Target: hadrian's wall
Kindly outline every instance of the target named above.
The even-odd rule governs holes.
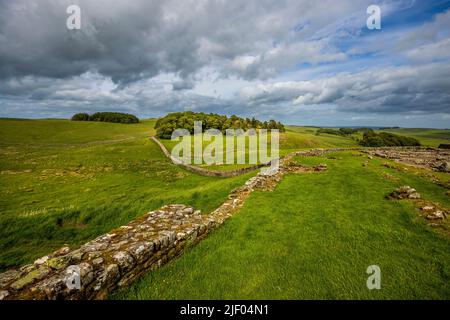
[[[64,247],[23,267],[0,274],[0,299],[104,299],[113,291],[127,286],[141,275],[158,267],[182,253],[189,246],[199,241],[214,229],[221,225],[241,207],[250,193],[255,190],[272,190],[282,178],[285,173],[296,172],[322,171],[327,169],[324,165],[309,167],[297,165],[290,161],[291,156],[281,160],[279,170],[270,174],[258,174],[250,179],[241,187],[231,192],[225,202],[211,214],[203,214],[191,207],[177,204],[164,206],[158,210],[152,211],[121,227],[99,237],[77,248]],[[79,272],[80,287],[73,286],[73,268]],[[294,154],[317,155],[324,151],[302,151]]]
[[[205,176],[228,177],[232,177],[244,174],[269,165],[270,164],[259,164],[243,168],[232,170],[213,170],[180,162],[179,159],[174,158],[171,154],[167,149],[164,144],[160,142],[156,137],[150,137],[161,149],[164,154],[175,163],[179,165],[189,171],[195,173]]]

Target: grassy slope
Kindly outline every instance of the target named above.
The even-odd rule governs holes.
[[[297,150],[313,148],[325,148],[340,147],[344,148],[351,147],[357,147],[358,145],[355,139],[349,137],[345,137],[327,134],[316,135],[315,133],[317,129],[315,128],[292,126],[286,126],[286,132],[280,134],[280,156]],[[212,169],[219,169],[223,170],[232,169],[249,166],[249,164],[235,164],[233,165],[209,165],[208,167]],[[170,151],[179,142],[165,139],[159,139]],[[246,159],[248,159],[249,150],[248,145],[248,138],[246,141],[246,149],[245,151]],[[203,149],[212,142],[208,141],[202,141]],[[194,141],[192,138],[191,143],[191,150],[193,156],[194,154],[193,143]],[[223,144],[225,149],[225,138]],[[224,154],[221,158],[225,159]]]
[[[291,143],[298,140],[296,147],[302,148],[309,147],[334,147],[332,146],[346,147],[357,146],[356,139],[360,139],[363,137],[361,132],[354,134],[350,137],[344,137],[327,134],[321,134],[318,136],[314,135],[318,128],[312,127],[287,126],[287,134],[294,132],[298,134],[287,140]],[[376,130],[377,133],[382,131],[412,137],[417,139],[425,146],[437,147],[442,143],[450,143],[450,129],[426,129],[404,128],[397,129],[390,129]],[[288,144],[286,143],[283,148],[288,150]]]
[[[424,146],[428,146],[437,147],[441,144],[450,144],[450,130],[436,129],[408,129],[400,128],[402,129],[397,129],[381,130],[388,132],[401,135],[408,136],[418,139]]]
[[[141,124],[129,125],[105,123],[72,122],[61,120],[32,120],[28,121],[0,120],[0,270],[13,266],[28,263],[66,243],[72,245],[80,244],[127,222],[139,215],[168,203],[185,203],[206,211],[216,208],[226,197],[232,189],[243,184],[252,174],[234,178],[224,179],[198,176],[185,171],[172,164],[148,138],[153,132],[154,121],[145,121]]]
[[[145,277],[130,290],[115,296],[127,298],[414,298],[449,298],[449,254],[449,241],[425,225],[408,202],[388,202],[382,196],[400,184],[409,184],[415,187],[427,198],[450,206],[445,190],[415,175],[381,167],[379,160],[372,160],[368,169],[361,166],[362,158],[348,155],[344,160],[326,160],[330,169],[327,173],[288,176],[273,193],[260,192],[253,194],[243,210],[212,235],[179,259]],[[229,179],[201,177],[182,170],[170,163],[147,137],[153,133],[153,121],[132,125],[101,123],[77,123],[60,120],[22,121],[1,119],[0,127],[0,269],[29,262],[66,243],[76,245],[129,221],[138,215],[167,203],[187,203],[208,212],[219,205],[231,189],[242,184],[251,174]],[[294,150],[313,147],[356,146],[355,140],[331,135],[315,136],[315,128],[289,127],[281,142],[281,154]],[[383,274],[383,291],[369,291],[365,287],[365,270],[369,264],[380,264]],[[401,182],[393,182],[380,177],[383,171],[401,178]],[[324,162],[323,158],[306,161]]]
[[[343,160],[316,158],[299,159],[303,163],[309,164],[326,162],[330,169],[324,173],[287,176],[273,193],[265,192],[253,193],[240,213],[231,218],[225,225],[178,259],[144,277],[129,290],[117,294],[113,298],[140,299],[329,299],[337,298],[350,299],[415,299],[450,299],[450,239],[427,226],[424,220],[420,218],[410,202],[385,200],[384,196],[394,188],[403,184],[415,186],[424,197],[450,207],[450,198],[445,195],[445,189],[407,172],[399,172],[382,166],[384,160],[372,159],[368,167],[361,166],[367,158],[346,153],[337,155]],[[366,268],[373,264],[380,265],[382,274],[382,289],[369,291],[366,286]],[[400,182],[393,182],[382,177],[383,171],[399,178]]]

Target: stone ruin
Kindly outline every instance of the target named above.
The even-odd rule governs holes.
[[[399,199],[397,200],[406,199],[410,199],[418,201],[419,206],[423,216],[428,220],[442,220],[446,219],[450,213],[447,209],[442,208],[438,205],[425,200],[420,200],[421,196],[415,189],[408,186],[403,186],[396,189],[386,197],[392,200]]]
[[[389,148],[375,148],[360,150],[373,156],[389,159],[418,167],[429,169],[440,172],[450,172],[450,150],[446,149],[415,147],[410,148],[404,147],[393,147]]]
[[[143,274],[157,268],[181,254],[188,247],[194,244],[206,236],[214,229],[221,225],[243,205],[246,198],[255,190],[273,190],[281,180],[284,174],[294,172],[317,172],[326,170],[326,165],[310,167],[298,165],[291,161],[292,155],[280,160],[279,170],[269,174],[259,173],[250,179],[242,186],[232,191],[224,203],[210,214],[203,214],[191,207],[180,204],[167,205],[157,210],[149,212],[125,225],[99,237],[75,249],[64,247],[16,270],[11,270],[0,274],[0,299],[105,299],[113,291],[127,286]],[[309,155],[308,151],[296,154]]]
[[[431,204],[426,204],[428,205],[425,205],[420,208],[423,213],[428,220],[442,220],[447,219],[450,212],[435,205]]]
[[[386,197],[390,198],[388,199],[419,199],[422,197],[421,196],[415,189],[410,187],[411,186],[403,186],[396,189]]]

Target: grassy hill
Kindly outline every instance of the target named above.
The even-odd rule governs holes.
[[[422,145],[436,147],[440,144],[450,144],[450,129],[428,129],[400,128],[398,129],[391,129],[379,130],[383,131],[415,138],[419,140]]]
[[[243,184],[253,174],[227,179],[199,176],[180,169],[165,157],[160,150],[148,137],[153,134],[154,121],[144,121],[138,124],[120,124],[89,122],[73,122],[65,120],[9,120],[1,119],[0,124],[0,227],[0,269],[28,263],[66,244],[73,245],[80,244],[123,224],[144,213],[168,203],[185,203],[208,212],[223,202],[232,189]]]
[[[347,152],[324,158],[298,158],[297,161],[308,164],[327,162],[329,170],[325,173],[286,176],[274,192],[257,192],[252,194],[242,210],[217,231],[178,259],[144,277],[129,290],[117,293],[114,298],[164,299],[169,298],[266,298],[271,299],[298,298],[450,298],[450,270],[446,261],[450,261],[450,242],[448,237],[429,227],[408,202],[389,201],[384,198],[385,194],[404,183],[413,186],[426,198],[450,208],[450,201],[445,189],[431,182],[432,177],[414,174],[413,170],[399,172],[382,166],[385,160],[372,159],[366,168],[361,165],[367,158]],[[118,124],[94,122],[73,122],[65,120],[38,120],[0,119],[0,269],[22,265],[66,244],[73,246],[86,242],[147,212],[169,203],[183,203],[208,212],[224,201],[231,190],[242,184],[256,172],[233,178],[204,177],[185,171],[174,165],[148,137],[154,134],[154,120],[145,120],[138,124]],[[356,147],[358,135],[344,137],[327,134],[316,135],[316,128],[288,126],[280,141],[280,154],[301,149],[321,147]],[[426,145],[436,145],[447,140],[447,130],[432,130],[398,129],[391,132],[417,137]],[[382,291],[368,291],[365,285],[367,265],[378,264],[382,270]],[[447,181],[450,175],[441,173],[439,179]],[[392,175],[395,180],[385,179],[384,173]]]
[[[147,275],[130,289],[116,294],[113,298],[120,299],[450,299],[450,294],[450,238],[433,230],[418,214],[409,201],[392,201],[385,199],[385,195],[402,184],[412,185],[426,198],[450,207],[450,198],[445,194],[447,190],[410,173],[400,172],[384,167],[382,159],[373,159],[367,167],[361,165],[367,158],[349,152],[332,154],[326,158],[296,158],[300,163],[309,164],[327,163],[328,172],[287,176],[273,192],[257,192],[252,194],[242,210],[234,216],[222,227],[177,260],[158,270]],[[382,290],[368,290],[366,286],[366,268],[374,264],[380,266],[382,274]],[[387,173],[399,180],[387,180],[382,173]]]

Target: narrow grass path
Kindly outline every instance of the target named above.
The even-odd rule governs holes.
[[[382,299],[450,299],[450,239],[432,229],[417,213],[411,202],[386,200],[385,195],[400,185],[408,184],[414,187],[426,198],[450,207],[450,201],[445,189],[415,175],[383,167],[380,159],[372,159],[366,168],[361,164],[368,159],[356,153],[347,152],[335,154],[337,159],[325,158],[297,158],[301,163],[308,164],[328,163],[328,172],[317,174],[287,175],[273,192],[255,192],[247,200],[242,210],[234,216],[222,227],[181,257],[156,271],[148,274],[127,291],[119,292],[111,298],[128,299]],[[368,290],[366,286],[368,265],[379,264],[382,274],[382,290]],[[383,177],[384,171],[394,176],[400,181],[389,180]]]

